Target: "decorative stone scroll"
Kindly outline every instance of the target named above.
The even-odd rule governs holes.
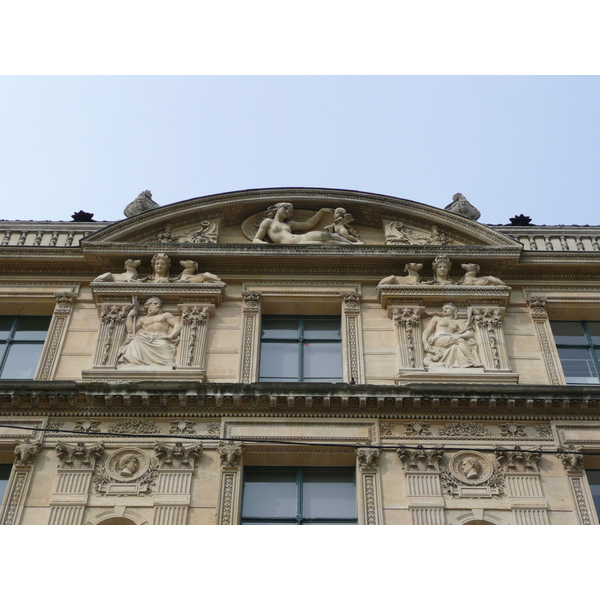
[[[42,380],[51,380],[54,376],[58,364],[59,352],[66,334],[71,316],[73,306],[78,294],[75,292],[56,292],[54,295],[56,299],[56,303],[45,343],[43,349],[35,379]]]
[[[342,312],[343,316],[342,325],[342,338],[346,341],[345,349],[344,380],[353,383],[360,384],[365,383],[364,363],[361,359],[363,355],[362,328],[360,305],[361,294],[358,292],[344,292],[339,295],[342,297]]]
[[[240,373],[240,379],[242,383],[252,383],[257,376],[258,368],[261,318],[260,305],[261,293],[252,291],[242,291],[243,307],[242,342]]]
[[[73,445],[58,441],[56,448],[56,452],[60,462],[58,469],[58,475],[55,489],[50,500],[50,512],[49,525],[74,525],[83,523],[84,511],[86,506],[94,472],[104,452],[104,443],[100,442],[87,445],[81,441]]]
[[[197,244],[210,244],[217,243],[218,239],[220,220],[202,220],[196,228],[183,232],[174,232],[169,225],[163,231],[159,233],[156,239],[162,243],[179,243],[188,245]]]
[[[528,296],[525,300],[530,312],[546,369],[548,379],[551,384],[556,385],[566,385],[566,381],[563,374],[562,369],[558,367],[560,360],[553,340],[553,336],[545,307],[547,301],[547,297],[537,296]]]
[[[243,444],[238,442],[231,441],[227,442],[220,442],[218,450],[221,463],[221,474],[219,490],[218,509],[218,524],[225,525],[234,525],[239,523],[241,506],[241,477],[243,466]]]
[[[14,463],[8,483],[5,495],[0,511],[0,525],[19,525],[21,516],[24,507],[24,503],[31,481],[31,474],[34,463],[41,449],[41,444],[39,440],[24,439],[19,440],[14,450]]]

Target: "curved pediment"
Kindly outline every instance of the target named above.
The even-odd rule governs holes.
[[[426,246],[489,246],[501,248],[522,248],[521,244],[498,231],[459,215],[413,201],[383,195],[343,190],[303,188],[277,188],[240,191],[201,197],[166,205],[117,222],[87,237],[81,245],[112,244],[182,244],[193,246],[207,244],[250,244],[268,207],[281,202],[291,203],[294,207],[293,220],[304,221],[321,209],[343,208],[352,218],[352,227],[364,245]],[[333,215],[328,211],[313,229],[317,231],[332,230]],[[265,243],[273,243],[266,235]]]

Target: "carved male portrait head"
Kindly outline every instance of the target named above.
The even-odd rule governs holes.
[[[161,312],[162,304],[162,300],[155,296],[150,298],[146,301],[144,305],[149,315],[156,314]]]

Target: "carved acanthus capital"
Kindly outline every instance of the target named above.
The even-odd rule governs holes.
[[[560,458],[564,468],[569,474],[576,474],[583,473],[584,469],[582,447],[570,444],[566,446],[560,446],[556,449],[560,452],[556,453]]]
[[[34,441],[27,439],[19,441],[14,450],[14,462],[15,466],[31,466],[41,450],[41,443],[38,441]]]
[[[182,319],[184,323],[194,323],[199,324],[204,323],[208,320],[210,312],[210,306],[199,306],[197,305],[193,306],[185,305],[182,309]]]
[[[161,442],[157,442],[154,447],[155,453],[159,461],[160,468],[181,469],[194,469],[196,460],[200,458],[203,448],[201,443],[188,446],[183,446],[183,442],[176,442],[172,447]]]
[[[411,327],[419,323],[423,313],[424,307],[420,306],[416,307],[394,307],[392,310],[392,319],[395,325],[407,327]]]
[[[356,448],[356,454],[358,461],[359,468],[362,470],[369,469],[377,469],[379,465],[380,450],[376,448],[366,447]]]
[[[70,445],[62,442],[58,442],[55,449],[60,461],[60,468],[65,469],[94,469],[97,461],[99,461],[104,451],[104,445],[102,442],[93,444],[87,446],[82,442],[78,442],[74,445]]]
[[[55,292],[54,295],[56,299],[56,304],[54,310],[54,314],[68,314],[71,312],[72,308],[74,302],[77,297],[77,293],[73,292]]]
[[[545,307],[547,301],[547,297],[533,296],[526,298],[526,305],[530,308],[533,319],[546,320],[548,317]]]
[[[398,456],[402,463],[403,467],[406,471],[420,471],[435,472],[439,473],[444,461],[444,450],[442,446],[436,448],[424,449],[422,445],[418,445],[416,449],[406,448],[398,448],[397,451]]]
[[[116,305],[102,304],[100,319],[102,323],[111,324],[116,324],[122,322],[126,318],[129,311],[132,307],[132,305]]]
[[[355,314],[360,312],[360,304],[361,294],[358,292],[343,292],[339,294],[342,297],[344,313],[347,314]]]
[[[500,324],[504,317],[505,309],[500,307],[487,307],[483,308],[479,307],[480,308],[472,308],[473,318],[478,325],[488,328],[492,328]]]
[[[243,310],[246,313],[259,313],[261,293],[253,291],[242,291],[241,295],[244,303]]]
[[[510,450],[497,446],[495,452],[496,457],[504,472],[509,473],[535,473],[539,472],[538,465],[541,459],[541,452],[539,448],[523,451],[520,446],[515,446],[513,450]]]
[[[218,449],[219,454],[222,467],[238,467],[240,464],[243,451],[243,444],[240,442],[232,442],[221,442]]]

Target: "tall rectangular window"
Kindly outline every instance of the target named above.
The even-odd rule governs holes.
[[[0,316],[0,379],[33,379],[52,317],[40,316]]]
[[[0,464],[0,505],[2,504],[6,491],[12,467],[12,464]]]
[[[600,384],[600,322],[594,321],[551,321],[551,326],[566,380],[568,384]]]
[[[301,525],[337,524],[357,524],[357,512],[355,473],[354,468],[250,467],[244,469],[244,480],[242,510],[242,524],[278,524]]]
[[[594,502],[597,515],[600,517],[600,470],[586,469],[586,474],[592,495]]]
[[[341,320],[339,316],[293,316],[263,315],[262,322],[259,381],[343,382],[341,342]]]

